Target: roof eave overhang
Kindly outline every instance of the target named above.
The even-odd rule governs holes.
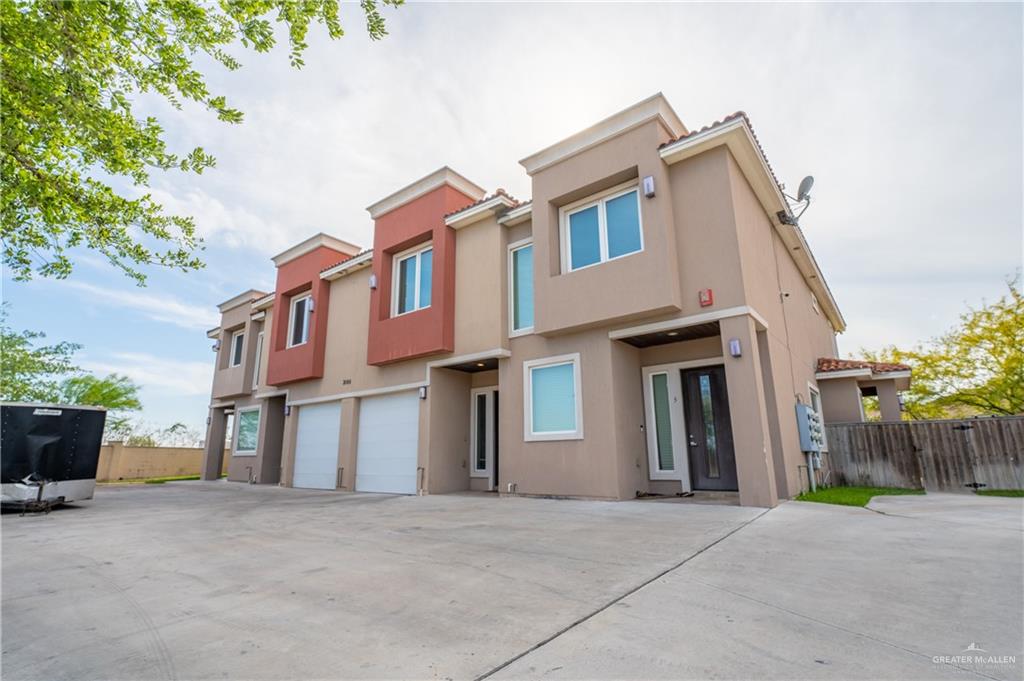
[[[779,212],[792,217],[791,211],[745,118],[738,118],[725,124],[687,136],[662,148],[659,153],[662,159],[669,165],[683,161],[723,144],[729,149],[773,225],[790,252],[836,332],[846,331],[846,323],[799,227],[783,224],[779,217]]]
[[[373,220],[447,184],[475,201],[485,197],[486,191],[482,188],[447,166],[443,167],[385,197],[366,208]]]
[[[273,305],[276,293],[270,293],[261,298],[253,301],[251,309],[254,312],[269,309]]]
[[[453,214],[445,218],[445,224],[457,230],[470,225],[516,205],[509,197],[498,195],[491,199]]]
[[[520,160],[528,175],[532,175],[546,168],[651,121],[656,121],[673,138],[687,133],[687,129],[661,92],[654,95],[612,115],[587,128]]]
[[[911,379],[912,372],[908,370],[897,371],[875,372],[867,368],[827,372],[817,372],[815,375],[816,380],[826,380],[833,379],[852,378],[869,381]]]
[[[498,223],[505,226],[514,226],[531,220],[532,216],[532,200],[509,210],[498,218]]]
[[[321,280],[333,281],[353,272],[370,266],[372,263],[372,251],[368,251],[363,254],[345,261],[325,270],[319,274]]]
[[[221,327],[215,327],[217,328],[209,329],[206,333],[207,337],[212,339],[216,339],[220,335],[221,331]]]
[[[221,303],[217,306],[219,312],[223,313],[240,305],[265,295],[265,292],[259,291],[255,289],[249,289]]]
[[[276,255],[272,259],[273,263],[278,267],[297,258],[321,247],[325,247],[343,254],[353,256],[363,250],[358,246],[321,232],[312,236]]]

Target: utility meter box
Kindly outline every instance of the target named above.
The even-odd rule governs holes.
[[[796,404],[796,411],[799,439],[801,451],[816,453],[820,452],[824,443],[824,437],[823,424],[819,415],[808,404]]]

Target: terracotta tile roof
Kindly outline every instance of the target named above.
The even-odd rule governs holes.
[[[344,263],[367,254],[368,253],[372,252],[372,249],[365,249],[355,255],[339,261],[321,270],[320,273],[322,273]]]
[[[727,124],[740,119],[744,120],[753,137],[755,143],[769,170],[775,183],[779,186],[779,190],[782,191],[782,185],[779,181],[771,165],[747,114],[743,111],[736,111],[715,122],[696,130],[691,131],[677,138],[668,141],[658,146],[659,150],[679,141]]]
[[[512,201],[512,208],[516,207],[522,203],[509,194],[502,188],[498,188],[494,194],[484,197],[479,200],[472,203],[459,209],[446,214],[442,217],[447,218],[492,200],[498,196],[502,196]]]
[[[817,371],[823,373],[863,369],[868,369],[875,373],[880,373],[910,371],[911,367],[909,365],[897,363],[885,363],[860,360],[829,358],[819,358],[817,364]]]

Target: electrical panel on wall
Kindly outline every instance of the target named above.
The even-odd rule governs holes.
[[[808,404],[796,404],[796,411],[800,447],[802,452],[820,452],[824,443],[824,433],[821,418]]]

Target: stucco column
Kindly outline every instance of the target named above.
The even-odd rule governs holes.
[[[880,381],[876,387],[878,396],[881,419],[883,421],[900,421],[902,417],[899,403],[898,392],[895,387],[894,381]]]
[[[864,418],[861,402],[861,391],[855,377],[835,379],[819,380],[818,385],[822,403],[823,417],[826,424],[848,423],[863,422]]]
[[[301,407],[289,406],[284,419],[284,427],[282,441],[280,486],[292,487],[294,468],[294,455],[297,432],[298,412]]]
[[[778,502],[777,489],[773,470],[765,393],[754,320],[747,315],[720,320],[720,326],[736,462],[740,502],[743,506],[775,507]],[[739,339],[741,346],[741,357],[730,357],[729,339]]]
[[[223,408],[215,408],[209,410],[209,423],[207,428],[201,476],[203,480],[215,480],[219,479],[223,466],[224,448],[226,433],[226,417]]]

